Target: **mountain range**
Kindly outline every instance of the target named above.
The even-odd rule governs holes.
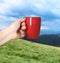
[[[48,45],[60,47],[60,34],[44,34],[46,35],[42,35],[37,39],[27,39],[26,37],[23,39],[28,40],[32,42],[35,42],[43,44],[47,44]]]

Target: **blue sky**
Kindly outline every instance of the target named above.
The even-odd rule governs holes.
[[[42,19],[41,34],[53,34],[60,33],[60,1],[58,0],[0,0],[0,29],[3,29],[10,25],[13,21],[18,19],[19,18],[27,16],[40,16]]]

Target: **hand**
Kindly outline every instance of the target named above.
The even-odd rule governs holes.
[[[12,38],[12,39],[19,38],[23,38],[25,36],[25,32],[26,28],[25,18],[20,18],[22,19],[19,19],[11,24],[10,27]],[[21,28],[20,29],[20,27],[21,27]]]
[[[12,39],[21,38],[23,38],[25,36],[25,32],[26,28],[25,18],[22,18],[18,20],[13,22],[12,24],[5,29],[1,31],[0,32],[0,45],[2,45],[8,41]]]

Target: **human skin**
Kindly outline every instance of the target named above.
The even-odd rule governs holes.
[[[15,21],[11,25],[4,29],[4,30],[0,31],[0,46],[3,45],[4,43],[9,42],[9,40],[11,40],[11,39],[23,38],[25,36],[26,24],[25,24],[25,18],[22,18]],[[17,32],[18,30],[19,29],[19,32]],[[20,28],[20,26],[22,27]],[[20,29],[19,28],[20,28]]]

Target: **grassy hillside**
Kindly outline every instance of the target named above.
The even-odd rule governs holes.
[[[0,63],[60,63],[60,48],[46,45],[35,43],[24,40],[20,39],[15,39],[17,40],[12,40],[8,43],[2,46],[0,46]]]

